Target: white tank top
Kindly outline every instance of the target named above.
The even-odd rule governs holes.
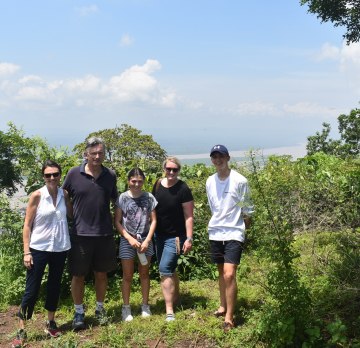
[[[41,194],[40,202],[37,208],[36,214],[33,223],[30,241],[30,248],[37,250],[52,252],[60,252],[65,251],[71,248],[68,226],[66,216],[66,209],[64,193],[62,189],[58,188],[56,207],[54,207],[52,198],[49,193],[46,185],[39,190]]]

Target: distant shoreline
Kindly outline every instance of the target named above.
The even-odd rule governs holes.
[[[304,157],[306,154],[306,143],[300,143],[296,146],[284,147],[265,149],[255,149],[262,152],[264,156],[275,155],[291,155],[294,160]],[[180,155],[174,155],[181,160],[196,160],[194,159],[204,160],[209,159],[209,153],[204,154]],[[230,156],[237,158],[246,157],[245,151],[246,152],[249,150],[233,151],[230,150]]]

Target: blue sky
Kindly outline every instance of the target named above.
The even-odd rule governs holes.
[[[10,120],[24,127],[26,134],[47,137],[52,144],[73,145],[82,141],[90,132],[126,123],[153,135],[155,140],[171,153],[204,153],[215,143],[224,143],[233,151],[253,147],[269,148],[295,145],[306,142],[306,137],[321,129],[321,122],[329,122],[336,133],[338,115],[358,106],[360,98],[360,44],[346,46],[342,41],[343,28],[335,28],[330,24],[322,24],[295,0],[211,1],[128,0],[120,1],[19,1],[1,3],[0,19],[0,130],[6,130],[6,125]]]

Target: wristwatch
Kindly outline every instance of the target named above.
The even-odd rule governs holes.
[[[189,242],[193,243],[193,238],[191,237],[187,237],[186,241],[191,241]]]

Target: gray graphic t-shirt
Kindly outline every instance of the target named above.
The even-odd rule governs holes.
[[[115,203],[123,212],[123,216],[122,225],[128,233],[135,237],[138,234],[145,235],[149,232],[150,225],[149,219],[151,211],[155,209],[155,208],[158,203],[155,198],[151,193],[145,192],[138,198],[132,198],[127,191],[127,192],[121,194],[117,199]]]

